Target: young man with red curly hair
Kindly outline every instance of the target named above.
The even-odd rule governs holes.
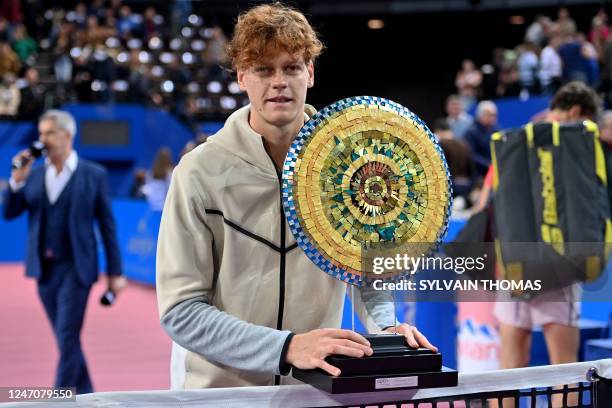
[[[157,269],[158,302],[162,325],[174,341],[172,363],[172,388],[194,388],[286,384],[291,366],[307,369],[320,368],[333,375],[340,375],[340,370],[324,361],[331,353],[359,357],[373,354],[368,340],[353,331],[340,329],[346,284],[320,271],[298,247],[286,223],[281,202],[281,170],[288,150],[299,130],[315,111],[305,104],[307,89],[314,85],[314,61],[323,47],[306,18],[298,11],[276,3],[256,7],[239,16],[228,52],[240,86],[247,94],[251,104],[232,113],[219,133],[184,157],[176,168],[164,209],[158,244]],[[405,324],[397,326],[390,304],[373,304],[373,292],[361,291],[357,300],[367,303],[375,328],[404,334],[413,347],[421,345],[436,350],[416,328]]]

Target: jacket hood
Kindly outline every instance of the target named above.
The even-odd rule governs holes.
[[[259,168],[270,174],[276,175],[276,169],[263,144],[263,137],[252,129],[249,124],[250,104],[239,109],[230,115],[226,121],[224,127],[208,140],[222,147],[230,153]],[[316,109],[310,105],[305,104],[304,118],[305,122],[309,120],[311,116],[316,113]]]

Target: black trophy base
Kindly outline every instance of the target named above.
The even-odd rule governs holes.
[[[405,340],[403,336],[393,335],[365,335],[373,349],[373,355],[359,358],[336,355],[329,356],[326,360],[328,363],[340,369],[343,376],[364,375],[415,372],[428,372],[439,371],[442,367],[442,357],[440,353],[436,353],[424,348],[414,349],[406,346]]]
[[[442,367],[441,371],[410,373],[401,373],[381,375],[332,376],[321,370],[304,370],[293,368],[293,377],[303,382],[311,385],[332,394],[376,392],[399,390],[451,387],[457,386],[458,382],[458,371]]]
[[[299,380],[331,393],[345,393],[368,392],[422,388],[452,387],[458,384],[458,372],[442,366],[442,357],[440,353],[435,353],[425,348],[413,349],[407,346],[404,337],[399,335],[382,334],[365,336],[371,344],[373,351],[373,355],[359,358],[335,355],[329,356],[326,361],[341,370],[340,376],[334,377],[321,370],[309,370],[293,369],[293,377]]]

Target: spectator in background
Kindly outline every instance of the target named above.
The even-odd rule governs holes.
[[[162,211],[167,193],[169,188],[173,168],[172,155],[170,149],[166,147],[162,147],[157,151],[150,174],[147,175],[147,179],[145,185],[142,187],[142,191],[145,195],[151,209],[155,211]]]
[[[469,110],[476,101],[481,83],[482,83],[482,74],[476,67],[473,61],[469,59],[463,60],[461,70],[457,73],[455,82],[459,95],[463,100],[465,109]]]
[[[2,77],[2,81],[0,84],[0,119],[15,119],[17,115],[20,104],[21,98],[20,92],[16,84],[16,76],[12,73],[7,73]]]
[[[167,67],[166,75],[173,85],[172,91],[170,92],[171,96],[169,100],[172,113],[173,113],[180,117],[185,117],[185,108],[186,88],[187,85],[191,79],[191,72],[181,64],[177,58],[174,58]]]
[[[144,14],[144,33],[145,39],[149,39],[155,35],[159,35],[161,28],[156,22],[156,12],[155,8],[151,7],[146,7]]]
[[[92,96],[92,81],[93,81],[90,69],[85,60],[80,58],[75,60],[73,79],[73,87],[76,93],[77,99],[79,102],[88,103],[93,101]]]
[[[180,33],[180,28],[188,23],[188,17],[192,12],[192,6],[190,1],[173,0],[170,9],[170,20],[171,32],[173,36],[177,37]]]
[[[499,97],[515,97],[520,95],[521,89],[520,77],[516,61],[512,59],[507,59],[504,63],[499,74],[499,79],[496,94]]]
[[[120,12],[120,9],[122,5],[122,0],[110,0],[110,4],[108,6],[107,11],[107,15],[109,14],[114,16],[118,16]]]
[[[531,95],[536,94],[539,90],[537,75],[539,64],[539,60],[536,47],[533,43],[526,42],[522,46],[518,47],[519,55],[517,62],[517,66],[522,90],[527,92]]]
[[[52,11],[52,15],[50,21],[50,26],[47,26],[46,35],[42,35],[41,38],[45,37],[44,39],[53,47],[57,42],[58,37],[63,33],[65,36],[68,28],[72,29],[74,27],[73,24],[65,20],[65,14],[64,10],[55,10],[57,11]]]
[[[476,111],[476,120],[468,130],[464,138],[470,147],[475,164],[476,176],[480,177],[484,177],[490,164],[491,157],[490,154],[490,138],[493,133],[498,131],[497,122],[497,106],[491,101],[483,101],[478,104]]]
[[[612,110],[607,110],[602,115],[599,123],[600,135],[600,140],[604,153],[607,169],[607,185],[610,204],[612,207]]]
[[[104,21],[104,26],[107,30],[108,33],[112,32],[112,35],[115,36],[117,35],[117,18],[110,9],[107,9],[105,18],[99,21]]]
[[[138,50],[134,50],[130,53],[129,64],[129,75],[128,79],[129,87],[129,99],[134,102],[145,104],[149,101],[149,94],[151,91],[151,82],[149,76],[149,68],[142,63],[139,58]]]
[[[577,33],[576,25],[575,21],[571,17],[567,8],[563,7],[558,10],[558,17],[555,22],[558,32],[563,36],[568,37],[572,37]]]
[[[560,30],[561,40],[561,44],[558,49],[558,53],[561,59],[562,65],[562,83],[567,83],[573,81],[579,81],[584,83],[588,83],[588,76],[582,50],[583,46],[576,35],[570,35],[564,34]]]
[[[16,53],[15,53],[7,42],[0,42],[0,77],[4,77],[5,74],[9,73],[18,74],[21,67],[21,63]]]
[[[98,17],[94,15],[91,15],[87,17],[85,30],[87,38],[87,43],[95,45],[102,44],[108,36],[106,27],[101,27],[99,24]]]
[[[499,77],[506,60],[505,57],[506,50],[502,47],[495,47],[492,52],[492,64],[485,64],[482,68],[483,80],[481,86],[482,92],[481,99],[492,99],[497,97],[499,82]]]
[[[136,169],[134,173],[134,178],[133,183],[130,189],[130,198],[135,199],[141,200],[145,200],[146,196],[143,191],[143,188],[146,182],[146,171],[143,169]]]
[[[447,114],[446,121],[456,139],[463,139],[466,132],[473,122],[473,118],[465,112],[462,99],[458,95],[454,94],[448,97],[446,101],[446,112]]]
[[[193,96],[188,96],[184,99],[183,110],[176,110],[175,113],[180,120],[186,125],[195,133],[199,127],[199,123],[197,117],[199,109],[197,105],[197,99]]]
[[[28,68],[25,73],[25,78],[26,86],[20,89],[21,95],[21,103],[19,109],[19,117],[23,120],[27,120],[34,121],[41,115],[44,108],[44,97],[46,89],[39,81],[39,74],[36,68]]]
[[[210,79],[218,79],[224,72],[221,66],[225,64],[226,58],[226,54],[225,50],[227,45],[227,39],[221,28],[215,25],[212,29],[212,35],[206,48],[203,53],[203,59],[205,64],[209,69],[208,74]]]
[[[534,44],[539,47],[543,47],[545,45],[548,38],[548,33],[552,24],[551,18],[543,15],[537,15],[533,23],[529,25],[526,31],[525,38],[525,42],[528,42]]]
[[[105,0],[93,0],[89,7],[88,12],[87,10],[88,15],[92,15],[97,17],[100,20],[104,18],[106,13]]]
[[[53,64],[55,77],[58,85],[63,86],[71,83],[72,80],[73,64],[69,54],[70,50],[70,39],[68,35],[60,35],[57,40],[57,44],[53,51]]]
[[[87,9],[84,3],[78,3],[75,7],[74,11],[68,13],[67,20],[73,22],[77,29],[85,29],[87,24]]]
[[[8,42],[10,38],[9,35],[8,25],[8,21],[3,17],[0,17],[0,42]]]
[[[604,43],[603,53],[601,59],[602,64],[601,68],[602,80],[602,88],[606,95],[606,99],[608,106],[612,106],[612,38],[610,38]]]
[[[463,141],[455,138],[447,120],[443,118],[440,118],[434,122],[434,134],[438,137],[439,143],[445,155],[452,181],[454,202],[452,207],[461,210],[466,209],[472,206],[470,195],[473,187],[474,171],[474,167],[469,146]]]
[[[608,18],[607,14],[604,8],[601,8],[595,16],[593,17],[591,25],[591,29],[588,34],[588,39],[593,45],[597,51],[598,55],[602,55],[604,45],[607,40],[609,35]]]
[[[27,28],[30,36],[38,40],[42,38],[47,29],[45,22],[44,15],[47,8],[44,0],[22,0],[25,5],[23,23]]]
[[[120,37],[127,38],[131,34],[138,28],[138,24],[137,20],[130,7],[126,5],[122,5],[119,12],[119,17],[117,23],[117,30]]]
[[[90,56],[88,62],[88,67],[92,75],[92,79],[99,84],[99,87],[93,88],[91,89],[98,94],[96,99],[102,102],[109,102],[113,100],[113,94],[111,91],[110,84],[117,78],[117,68],[113,59],[109,56],[107,48],[104,45],[98,44]]]
[[[24,25],[20,24],[16,26],[13,32],[13,41],[12,46],[15,52],[18,56],[21,62],[29,66],[33,66],[33,61],[29,58],[37,52],[38,48],[37,44],[28,34]]]
[[[586,73],[587,77],[587,84],[591,87],[596,89],[599,84],[600,73],[599,66],[599,57],[596,48],[588,41],[583,33],[578,33],[577,38],[581,46],[581,52]]]
[[[555,93],[561,84],[562,66],[561,60],[557,52],[557,48],[560,43],[560,36],[554,33],[551,37],[549,42],[542,51],[540,57],[540,68],[538,74],[542,94],[551,95]]]

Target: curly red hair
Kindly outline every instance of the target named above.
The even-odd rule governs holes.
[[[238,70],[247,68],[271,53],[282,50],[295,57],[302,57],[305,62],[313,62],[320,54],[324,47],[304,15],[300,12],[292,8],[277,2],[272,4],[259,5],[241,14],[236,23],[233,36],[227,47],[227,52],[233,69]]]

